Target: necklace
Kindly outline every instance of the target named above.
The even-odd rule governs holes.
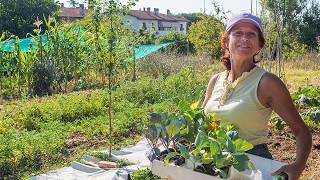
[[[223,105],[226,101],[233,93],[237,86],[241,83],[251,74],[257,69],[256,66],[248,72],[243,72],[240,77],[235,80],[237,81],[231,82],[228,81],[228,76],[230,71],[226,70],[224,74],[224,79],[223,83],[224,91],[222,95],[219,100],[219,106]]]

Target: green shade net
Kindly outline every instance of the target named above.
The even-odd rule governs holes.
[[[167,45],[171,44],[170,42],[168,43],[159,44],[151,45],[142,45],[136,48],[135,49],[135,59],[139,59],[144,57],[152,53],[157,51],[162,48],[167,46]]]
[[[170,42],[166,43],[160,44],[156,44],[142,45],[136,48],[135,49],[135,58],[136,60],[144,57],[152,53],[157,51],[162,48],[167,46],[168,45],[172,43]],[[21,52],[28,52],[32,51],[37,48],[35,41],[39,41],[40,38],[38,37],[33,38],[29,37],[31,38],[20,39],[20,48]],[[11,40],[3,42],[0,42],[0,50],[6,52],[14,52],[14,47],[16,43],[16,40],[14,39]],[[44,46],[47,46],[47,36],[45,35],[43,36],[42,37],[42,42]],[[133,59],[131,58],[130,60],[132,61]]]
[[[40,39],[39,35],[38,37],[32,38],[32,37],[21,39],[19,44],[21,52],[30,52],[32,49],[37,48],[36,42],[34,41],[39,41]],[[0,45],[1,49],[0,50],[6,52],[10,52],[8,53],[14,52],[14,47],[16,43],[16,39],[11,39],[11,40],[3,42],[0,42]],[[43,36],[42,37],[42,41],[43,45],[47,46],[46,40],[47,42],[47,36],[45,35]]]

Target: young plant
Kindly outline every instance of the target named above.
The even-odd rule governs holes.
[[[164,161],[165,165],[169,163],[170,160],[183,157],[189,166],[195,170],[198,171],[213,175],[219,175],[224,178],[227,177],[229,168],[232,166],[239,171],[243,171],[247,169],[255,169],[254,165],[244,153],[245,152],[253,148],[253,145],[242,139],[240,137],[235,126],[231,124],[224,126],[220,126],[220,120],[216,118],[215,114],[205,114],[203,109],[198,108],[199,102],[196,102],[190,106],[185,102],[183,101],[179,103],[180,112],[174,113],[163,113],[159,114],[153,113],[150,115],[152,123],[147,130],[146,137],[150,140],[155,157],[163,156],[163,152],[160,152],[161,144],[165,149],[167,154],[165,156]]]

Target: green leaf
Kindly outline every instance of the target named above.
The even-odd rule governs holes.
[[[189,152],[186,147],[182,144],[181,143],[177,143],[177,146],[180,152],[181,156],[183,156],[185,159],[189,159],[190,157]]]
[[[235,147],[235,152],[244,152],[249,150],[253,148],[254,146],[250,143],[245,140],[240,139],[236,139],[238,140],[234,141],[235,146],[236,148]]]
[[[179,123],[175,120],[173,120],[166,128],[168,135],[172,137],[173,136],[179,133],[180,129],[180,127]]]
[[[243,154],[239,155],[234,155],[235,159],[237,160],[237,164],[235,164],[232,166],[240,172],[243,171],[247,169],[249,169],[249,159],[247,155]]]
[[[221,152],[221,150],[218,142],[212,138],[210,137],[209,136],[210,146],[210,153],[213,155],[218,154],[216,153]]]
[[[211,157],[209,153],[204,153],[201,158],[203,159],[201,159],[203,164],[208,164],[212,163],[214,159]]]
[[[234,143],[230,140],[228,139],[226,142],[226,147],[228,152],[230,152],[234,153],[236,149],[236,147]]]
[[[200,144],[201,144],[207,140],[208,138],[208,137],[205,132],[201,131],[200,130],[196,137],[195,142],[195,146],[200,146]]]

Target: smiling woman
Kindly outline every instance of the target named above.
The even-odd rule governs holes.
[[[278,114],[287,124],[291,129],[296,139],[297,148],[296,159],[293,163],[284,166],[271,175],[276,175],[282,172],[287,173],[290,180],[299,178],[305,167],[305,164],[310,152],[311,146],[311,136],[309,131],[293,104],[289,93],[283,82],[276,76],[257,66],[255,57],[263,47],[265,43],[260,19],[258,17],[248,13],[243,13],[231,19],[227,26],[226,30],[221,38],[221,45],[224,50],[224,54],[220,61],[226,66],[226,71],[212,76],[209,82],[205,99],[202,106],[207,114],[214,112],[221,121],[222,124],[232,123],[238,127],[240,137],[248,141],[255,147],[247,152],[266,158],[272,159],[272,156],[267,147],[268,137],[268,123],[270,119],[272,111]]]

